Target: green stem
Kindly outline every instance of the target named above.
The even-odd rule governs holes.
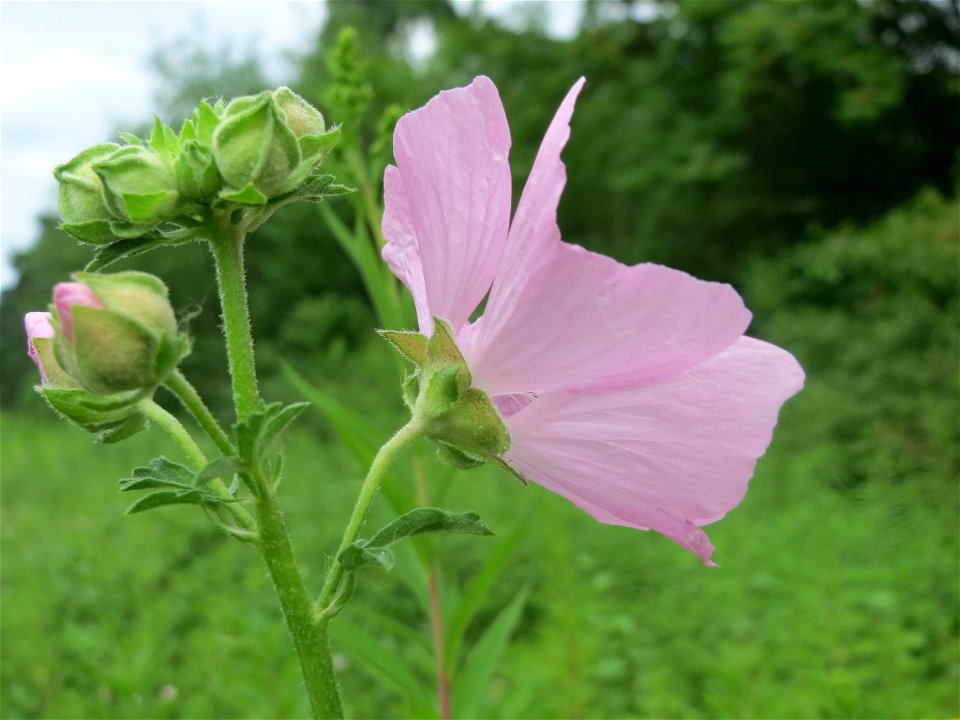
[[[144,400],[139,405],[140,411],[146,416],[149,421],[163,429],[180,447],[193,465],[195,470],[199,470],[207,465],[207,459],[202,451],[180,422],[175,417],[152,400]],[[247,510],[235,502],[236,498],[219,477],[208,481],[209,488],[220,498],[226,501],[225,506],[234,518],[243,529],[252,532],[256,527],[254,520]]]
[[[399,451],[420,435],[421,429],[420,421],[413,418],[381,447],[373,461],[363,483],[353,511],[336,554],[336,557],[356,540],[372,500],[382,481],[385,472]],[[322,613],[336,593],[343,574],[343,566],[335,559],[331,566],[327,578],[316,605],[318,612]]]
[[[236,455],[236,450],[228,437],[191,383],[185,377],[180,371],[176,370],[169,376],[164,384],[181,402],[216,445],[224,456]]]
[[[164,430],[177,444],[188,458],[194,467],[198,471],[207,465],[207,460],[204,454],[192,437],[175,417],[152,400],[144,400],[139,403],[139,409],[150,422]]]
[[[273,582],[300,661],[303,677],[314,716],[318,718],[343,718],[343,712],[333,666],[326,625],[315,622],[312,604],[295,560],[288,533],[274,495],[269,491],[264,493],[257,504],[261,542],[259,546]]]
[[[226,339],[229,365],[238,420],[242,421],[262,408],[256,377],[254,354],[245,283],[243,260],[243,233],[212,219],[209,224],[210,234],[210,244],[215,260],[221,303],[224,334]]]

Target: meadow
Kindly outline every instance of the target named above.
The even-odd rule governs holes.
[[[493,538],[452,537],[436,548],[442,569],[443,607],[448,610],[494,554],[503,569],[484,596],[473,627],[479,627],[520,594],[527,594],[507,648],[471,702],[472,716],[501,718],[641,717],[890,718],[949,717],[958,713],[956,497],[930,478],[833,488],[819,476],[823,451],[804,442],[813,401],[803,394],[786,406],[775,438],[742,505],[710,530],[720,568],[708,568],[663,537],[599,524],[560,498],[487,468],[454,474],[431,460],[429,447],[418,448],[433,501],[453,510],[476,510],[496,534]],[[3,718],[96,718],[301,717],[308,713],[299,672],[264,569],[252,549],[220,535],[195,507],[127,517],[115,482],[161,450],[176,458],[165,437],[146,432],[118,446],[90,446],[88,434],[23,413],[2,418]],[[334,644],[348,717],[398,717],[418,713],[433,691],[428,621],[399,573],[367,571],[355,601],[333,625]],[[313,412],[287,443],[287,473],[281,496],[308,583],[316,589],[363,470],[331,434],[319,413]],[[352,399],[384,437],[403,420],[398,406],[381,404],[393,381],[365,385],[345,374],[335,380],[338,394]],[[353,359],[383,378],[392,378],[386,349],[374,345]],[[401,671],[377,665],[380,652],[405,664]],[[380,497],[370,527],[391,515]]]

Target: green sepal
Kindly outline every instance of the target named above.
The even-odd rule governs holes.
[[[466,369],[466,362],[456,344],[452,330],[446,321],[438,317],[434,317],[434,330],[432,335],[426,343],[426,360],[424,364],[425,370],[429,372],[453,365],[461,365]]]
[[[147,419],[140,413],[134,413],[119,423],[111,427],[101,430],[95,434],[95,442],[101,444],[113,444],[121,441],[147,428]]]
[[[171,162],[175,159],[180,151],[180,144],[176,133],[168,126],[162,123],[158,116],[154,115],[154,123],[149,140],[149,145],[152,150],[162,156],[166,156]]]
[[[420,392],[420,383],[421,375],[420,370],[406,377],[402,385],[402,390],[403,398],[405,403],[411,411],[415,411]]]
[[[137,389],[156,384],[155,361],[160,339],[141,323],[128,316],[109,310],[85,306],[73,306],[72,313],[74,334],[73,353],[76,364],[76,379],[87,389],[100,394],[110,394]]]
[[[179,154],[174,164],[174,169],[179,189],[184,196],[199,200],[208,199],[217,193],[222,184],[221,178],[210,149],[202,145],[198,141],[192,139],[182,142]]]
[[[120,393],[108,396],[97,395],[79,387],[63,387],[41,386],[37,389],[52,408],[64,417],[85,428],[94,431],[119,424],[136,411],[135,404],[145,395],[141,392]]]
[[[392,554],[386,555],[384,551],[397,542],[406,538],[426,533],[437,533],[441,532],[489,536],[493,534],[474,512],[452,512],[437,508],[421,508],[413,509],[389,523],[368,540],[358,540],[341,552],[337,559],[348,571],[357,569],[365,565],[378,564],[389,569],[392,565]]]
[[[419,367],[423,367],[427,360],[427,338],[422,334],[410,331],[377,330],[377,333],[387,340],[407,359]]]
[[[436,441],[437,449],[437,457],[443,462],[459,469],[472,469],[480,466],[485,463],[485,458],[477,457],[468,454],[451,445],[441,441]]]
[[[109,157],[122,148],[116,144],[110,143],[96,145],[86,149],[69,161],[55,168],[54,175],[58,182],[58,206],[65,225],[70,227],[69,232],[79,239],[86,242],[105,242],[97,230],[102,226],[92,226],[96,222],[109,222],[117,217],[111,211],[104,196],[102,184],[94,169],[94,164]]]
[[[144,142],[142,138],[132,133],[122,131],[118,133],[120,137],[127,145],[143,146]]]
[[[221,200],[247,205],[264,205],[269,201],[268,197],[255,188],[252,183],[249,183],[239,190],[227,188],[221,191],[218,197]]]
[[[46,384],[55,387],[75,387],[76,383],[63,368],[57,358],[54,348],[54,338],[50,337],[43,338],[36,337],[31,340],[46,379]]]
[[[427,419],[424,424],[424,436],[454,447],[470,456],[485,458],[501,455],[510,448],[509,434],[506,426],[487,395],[483,391],[472,387],[467,389],[447,411],[435,417]]]
[[[141,146],[126,146],[115,151],[108,157],[92,164],[92,168],[102,182],[104,199],[109,210],[118,218],[138,223],[147,223],[157,221],[171,214],[177,205],[178,195],[171,162],[165,161],[161,155]]]
[[[304,158],[309,160],[315,165],[320,162],[329,154],[339,141],[341,133],[340,126],[336,126],[321,134],[305,135],[299,137],[301,152]]]
[[[114,222],[103,220],[94,220],[92,221],[77,223],[65,223],[61,225],[61,229],[80,241],[92,244],[101,245],[114,243],[118,239],[113,229]]]

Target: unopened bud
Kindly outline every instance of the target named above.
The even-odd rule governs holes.
[[[68,162],[55,168],[54,173],[59,185],[58,202],[64,230],[82,240],[95,243],[110,242],[116,239],[110,230],[110,224],[116,219],[106,204],[101,180],[93,169],[93,164],[106,158],[121,147],[115,144],[102,144],[88,148]]]
[[[140,145],[132,145],[119,148],[109,156],[93,164],[93,168],[103,184],[105,202],[116,217],[135,223],[154,224],[172,215],[178,204],[177,184],[172,167],[157,153]]]
[[[229,188],[222,197],[250,204],[262,204],[281,190],[290,175],[300,164],[301,154],[298,139],[286,124],[284,114],[268,90],[256,96],[239,98],[229,104],[213,137],[213,154],[218,168]]]

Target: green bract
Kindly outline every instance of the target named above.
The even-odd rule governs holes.
[[[487,394],[472,385],[471,375],[446,322],[434,317],[434,332],[429,339],[417,333],[389,331],[380,331],[403,355],[418,367],[404,384],[404,397],[414,416],[422,422],[424,435],[438,444],[440,458],[460,468],[469,468],[497,458],[509,449],[510,443],[508,429]]]

